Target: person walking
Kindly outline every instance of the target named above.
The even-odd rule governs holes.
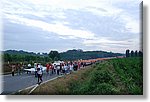
[[[21,62],[20,67],[20,73],[23,74],[23,64]]]
[[[78,71],[80,69],[81,65],[81,64],[78,60],[77,64],[78,62]]]
[[[15,72],[15,65],[13,63],[12,68],[12,76],[14,76]]]
[[[74,67],[72,63],[71,62],[69,69],[70,67],[70,74],[71,74],[73,70],[73,66]]]
[[[42,81],[42,76],[43,74],[41,65],[38,65],[37,71],[38,79],[38,84],[42,83],[43,79]]]
[[[51,74],[49,73],[50,69],[50,64],[48,62],[46,65],[46,70],[47,74]]]
[[[55,63],[54,66],[54,74],[56,74],[57,65]]]
[[[64,63],[62,63],[62,75],[64,75],[65,74]]]
[[[67,64],[64,64],[65,75],[66,73],[67,75],[68,69],[67,68]]]
[[[52,75],[54,74],[54,67],[51,63]]]
[[[17,75],[21,75],[21,66],[18,62],[16,69],[17,67]]]
[[[29,70],[31,68],[31,64],[30,64],[27,65]],[[32,73],[30,71],[27,71],[27,75],[29,72]]]
[[[49,64],[49,68],[50,76],[53,75],[53,66],[50,62]]]
[[[73,67],[74,71],[77,71],[78,67],[77,62],[74,62],[74,66]]]
[[[60,73],[60,65],[57,65],[56,67],[57,73],[58,76]]]

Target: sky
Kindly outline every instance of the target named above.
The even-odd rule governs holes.
[[[142,0],[2,0],[1,6],[2,18],[1,16],[2,21],[3,43],[3,50],[20,50],[36,52],[44,52],[48,53],[52,50],[56,50],[61,52],[73,49],[81,49],[85,51],[90,51],[99,50],[111,52],[125,53],[125,49],[136,50],[140,50],[141,46],[140,37],[141,39],[140,22],[140,12],[139,5]]]

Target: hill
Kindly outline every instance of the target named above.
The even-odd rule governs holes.
[[[37,54],[33,52],[29,52],[21,50],[17,51],[18,50],[5,50],[7,51],[3,51],[3,53],[8,54],[12,54],[16,55],[14,54],[19,55],[27,55],[40,56],[47,56],[47,53],[37,53]]]
[[[101,58],[110,57],[123,56],[124,54],[119,53],[115,53],[103,51],[84,51],[80,49],[79,50],[73,49],[75,50],[69,50],[65,52],[61,53],[60,52],[61,60],[71,60],[84,59],[82,60],[91,59]]]
[[[73,61],[71,60],[85,59],[83,60],[90,59],[94,59],[99,58],[110,57],[123,56],[124,54],[119,53],[115,53],[103,51],[84,51],[80,49],[81,50],[72,49],[74,50],[69,50],[65,52],[59,53],[60,57],[60,60],[68,60],[71,61],[69,60]],[[37,54],[33,52],[28,52],[21,50],[20,51],[14,50],[8,50],[3,52],[4,56],[4,61],[6,62],[10,61],[9,62],[17,61],[18,62],[22,61],[23,63],[24,61],[31,62],[37,61],[40,62],[42,61],[47,62],[52,61],[49,57],[48,53],[37,53]]]

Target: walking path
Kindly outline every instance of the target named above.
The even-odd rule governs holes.
[[[11,94],[23,89],[25,89],[25,88],[37,85],[37,78],[34,78],[36,77],[32,74],[22,73],[24,74],[12,76],[10,75],[3,75],[3,79],[2,83],[3,87],[1,95],[2,94]],[[51,75],[51,76],[48,74],[44,73],[43,76],[43,82],[47,81],[56,77],[59,77],[56,75]]]

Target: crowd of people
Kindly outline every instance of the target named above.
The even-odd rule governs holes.
[[[13,64],[11,65],[12,71],[12,76],[16,75],[15,74],[16,71],[17,73],[17,75],[21,75],[24,71],[25,65],[18,63],[17,64]]]
[[[70,74],[74,71],[76,71],[86,66],[86,63],[85,62],[73,61],[75,62],[70,61],[69,62],[53,63],[48,63],[44,66],[46,66],[46,74],[51,76],[54,75],[63,75]],[[24,71],[25,68],[29,68],[27,69],[33,68],[35,69],[35,73],[34,73],[36,78],[38,79],[38,83],[41,83],[43,81],[42,77],[44,73],[43,70],[44,72],[43,67],[44,69],[43,65],[42,65],[39,63],[34,63],[34,65],[28,64],[29,65],[20,64],[12,65],[12,76],[16,75],[14,74],[17,73],[17,75],[21,75]],[[26,71],[28,75],[28,73],[32,73],[30,71]]]
[[[63,74],[72,73],[72,71],[76,71],[82,67],[86,66],[85,65],[85,63],[81,62],[66,62],[62,63],[58,63],[60,64],[53,63],[55,64],[47,63],[46,66],[46,70],[47,74],[51,74],[49,75],[56,74],[58,75]]]
[[[41,83],[43,81],[42,77],[44,73],[43,70],[44,72],[43,68],[46,68],[46,74],[51,76],[52,75],[63,75],[70,74],[74,71],[76,71],[80,69],[86,67],[84,66],[90,65],[96,62],[105,60],[112,59],[111,57],[109,58],[100,58],[87,60],[77,61],[72,61],[64,62],[62,61],[54,63],[47,63],[45,66],[47,67],[43,67],[40,63],[34,63],[34,65],[29,64],[27,65],[21,63],[20,65],[20,63],[16,64],[12,64],[11,69],[12,67],[12,76],[14,76],[17,71],[17,75],[21,75],[27,67],[29,70],[30,68],[34,68],[35,76],[36,77],[38,78],[38,83]],[[31,71],[26,70],[27,74],[30,72],[31,74]]]

